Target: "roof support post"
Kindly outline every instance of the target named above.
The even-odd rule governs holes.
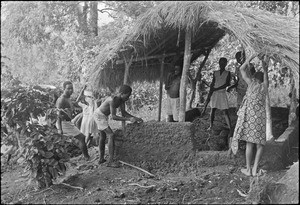
[[[296,92],[297,92],[295,85],[295,81],[293,77],[293,74],[290,70],[290,94],[291,92],[290,101],[290,108],[288,120],[288,125],[291,126],[291,124],[295,121],[296,117],[297,100]]]
[[[186,30],[185,39],[185,44],[184,61],[181,79],[180,86],[180,101],[179,118],[179,122],[184,122],[185,120],[186,101],[186,93],[187,79],[187,75],[188,69],[190,65],[191,55],[191,39],[192,37],[191,28],[187,28]]]
[[[164,65],[164,56],[163,56],[160,61],[161,61],[160,74],[160,78],[159,93],[159,101],[158,116],[158,121],[161,121],[161,115],[162,101],[163,81]]]
[[[269,91],[267,91],[266,95],[266,99],[265,103],[266,107],[266,139],[267,141],[272,139],[273,137],[272,128],[272,124],[271,109],[270,100]],[[268,62],[264,62],[268,65],[269,65],[269,60]],[[265,78],[268,79],[268,76]],[[268,90],[268,86],[266,89]]]
[[[129,78],[129,69],[132,63],[133,57],[133,55],[131,55],[131,57],[128,63],[125,56],[124,57],[125,66],[124,77],[123,84],[126,85],[124,84],[128,84]],[[125,121],[122,121],[122,128],[124,134],[125,132],[125,128],[126,124]]]

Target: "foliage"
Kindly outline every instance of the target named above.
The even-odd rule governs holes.
[[[151,111],[155,105],[158,104],[159,95],[158,92],[159,82],[154,83],[140,82],[136,82],[132,84],[132,88],[133,90],[130,98],[126,104],[129,110],[138,110],[144,107],[148,107]]]
[[[53,97],[50,92],[38,86],[30,87],[20,87],[6,91],[1,100],[1,116],[2,120],[1,123],[8,127],[12,128],[7,137],[7,138],[16,137],[16,131],[22,140],[21,152],[24,156],[27,165],[25,169],[28,173],[29,180],[36,180],[40,188],[51,185],[53,179],[56,179],[58,175],[64,174],[66,170],[65,162],[69,161],[69,156],[66,151],[66,148],[72,143],[71,139],[57,133],[54,123],[56,120],[56,110],[53,106]],[[28,119],[46,114],[47,123],[43,125],[28,122]]]
[[[63,175],[66,171],[66,167],[65,162],[69,162],[68,161],[70,157],[67,151],[67,147],[72,143],[72,139],[66,136],[58,134],[55,128],[46,126],[34,125],[30,125],[26,127],[28,132],[25,135],[27,134],[27,139],[25,140],[23,153],[24,153],[27,164],[26,168],[28,176],[32,179],[37,181],[40,188],[48,187],[52,184],[52,180],[56,180],[59,175]]]

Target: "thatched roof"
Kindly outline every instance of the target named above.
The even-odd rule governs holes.
[[[121,35],[116,39],[104,48],[97,58],[95,66],[91,71],[93,75],[91,82],[95,87],[104,86],[112,86],[121,85],[124,79],[114,80],[116,72],[124,73],[124,64],[123,55],[127,56],[134,55],[131,67],[138,68],[143,68],[142,72],[146,72],[146,79],[149,73],[156,71],[151,70],[149,65],[159,65],[159,58],[165,53],[167,63],[171,62],[170,58],[177,53],[183,56],[184,48],[184,40],[185,30],[188,28],[192,29],[192,51],[194,51],[193,59],[199,56],[203,49],[209,49],[213,47],[223,38],[226,33],[234,36],[240,41],[244,48],[249,47],[258,53],[262,52],[266,52],[273,58],[281,62],[286,66],[291,69],[298,85],[299,79],[299,20],[257,9],[230,7],[219,2],[210,1],[208,2],[201,1],[193,2],[189,1],[175,2],[163,2],[141,15],[133,27],[128,32]],[[157,77],[160,75],[153,75]]]

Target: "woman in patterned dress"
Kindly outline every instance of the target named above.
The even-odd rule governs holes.
[[[242,140],[246,141],[246,169],[241,169],[242,173],[248,176],[256,176],[259,161],[262,155],[264,146],[266,142],[266,110],[265,105],[266,93],[268,89],[268,84],[267,67],[266,63],[268,60],[266,56],[264,56],[264,60],[262,60],[262,66],[265,73],[259,72],[254,73],[253,78],[248,76],[245,70],[251,61],[256,55],[254,54],[249,57],[240,68],[242,77],[248,85],[247,91],[240,108],[238,111],[238,118],[234,132],[231,147],[233,154],[236,154],[238,149],[238,140]],[[256,144],[256,152],[254,164],[251,171],[251,160],[253,153],[253,148]]]

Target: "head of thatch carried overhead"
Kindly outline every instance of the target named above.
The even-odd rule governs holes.
[[[185,30],[188,28],[192,29],[192,60],[198,57],[204,50],[213,48],[224,36],[226,33],[234,36],[240,41],[244,48],[249,48],[257,53],[264,52],[291,69],[298,86],[299,79],[299,20],[294,18],[279,15],[257,9],[230,7],[219,2],[215,2],[211,1],[207,2],[199,1],[196,2],[186,1],[180,2],[163,2],[141,15],[132,28],[126,33],[124,33],[104,48],[97,57],[95,67],[91,69],[92,78],[90,80],[95,89],[99,87],[115,87],[122,84],[125,64],[124,57],[128,61],[133,56],[131,65],[130,78],[131,82],[137,80],[151,80],[158,79],[160,60],[164,54],[166,64],[169,65],[174,62],[174,56],[178,56],[182,58],[184,50],[184,42]]]

